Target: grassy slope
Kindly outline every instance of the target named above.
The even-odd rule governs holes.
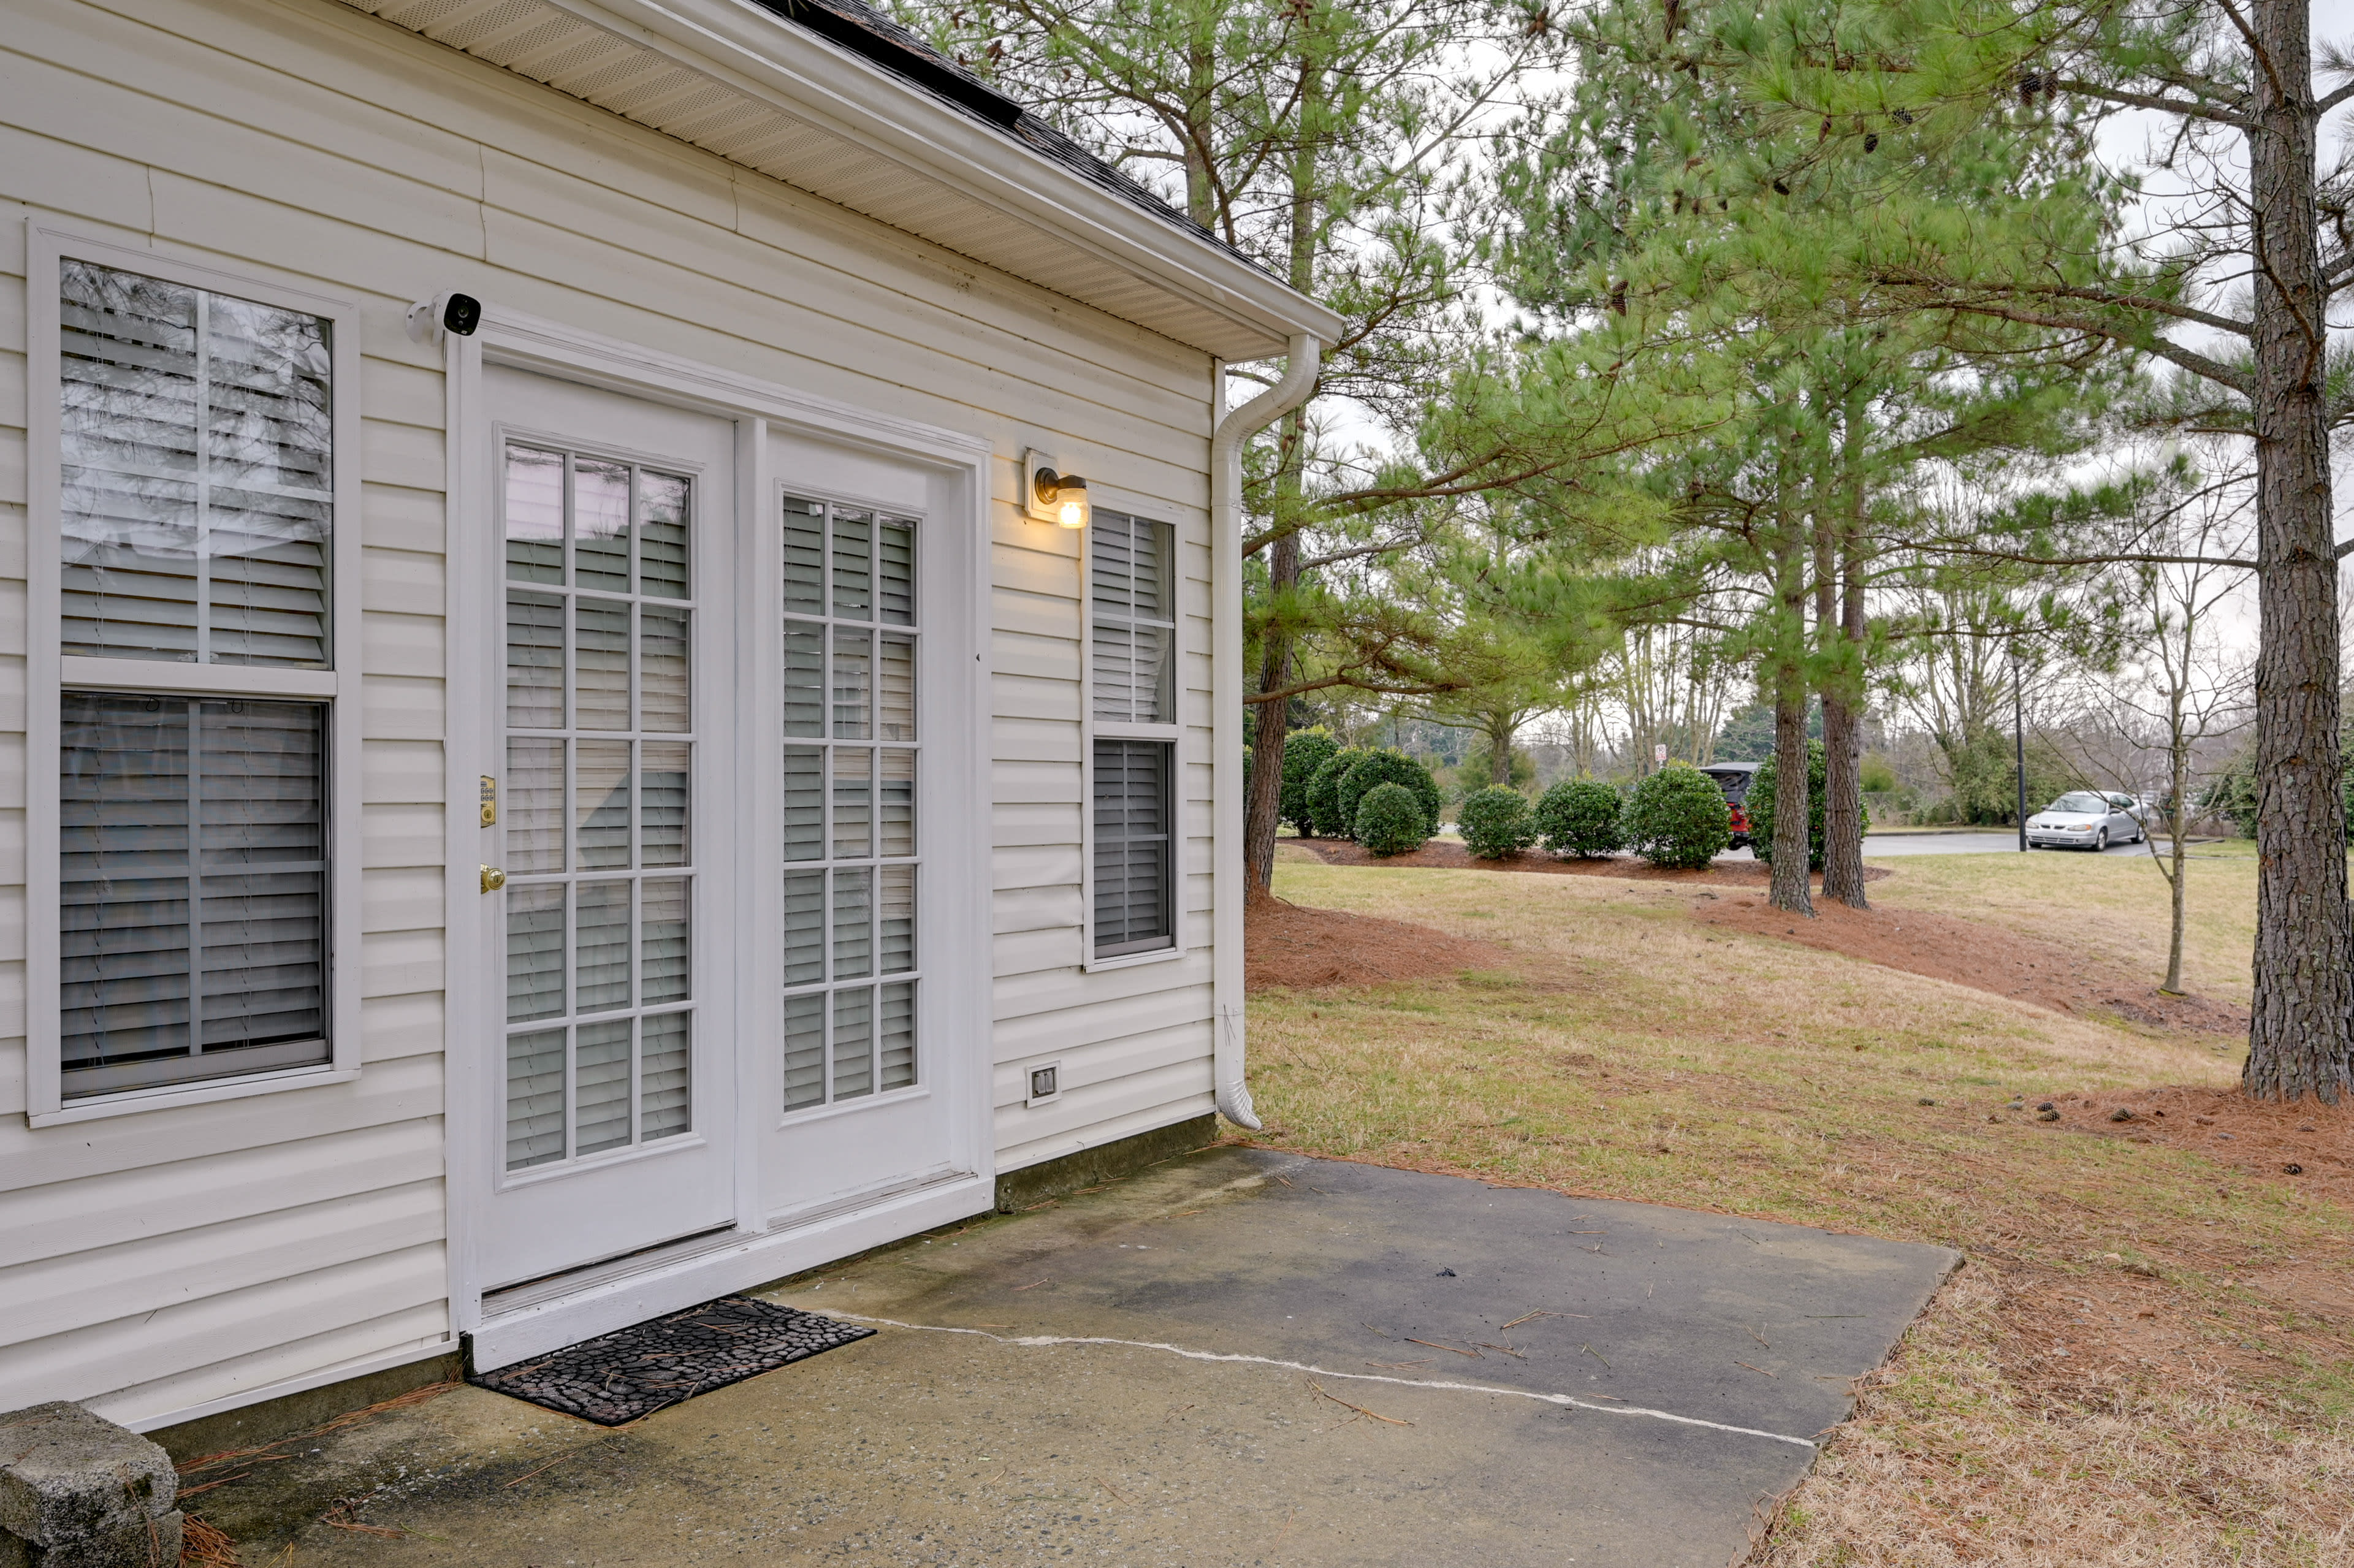
[[[2290,1311],[2248,1283],[2285,1270],[2349,1266],[2346,1211],[2288,1182],[2228,1174],[2197,1152],[2063,1134],[1999,1108],[2010,1095],[2235,1081],[2236,1050],[2087,1021],[1778,942],[1704,933],[1688,916],[1696,889],[1601,880],[1323,866],[1287,853],[1276,891],[1293,901],[1414,920],[1505,944],[1515,970],[1430,984],[1253,997],[1253,1083],[1273,1141],[1292,1148],[1944,1243],[1972,1257],[1776,1524],[1760,1561],[1794,1563],[2354,1563],[2349,1338],[2337,1323]],[[2045,855],[1905,858],[1876,896],[2095,945],[2122,961],[2163,959],[2164,885],[2147,863]],[[2253,874],[2245,860],[2202,861],[2194,975],[2226,996],[2235,952],[2243,997]],[[2105,1312],[2158,1300],[2162,1350],[2099,1364],[2052,1351],[2052,1313]],[[2120,1273],[2125,1263],[2159,1267],[2161,1284]]]

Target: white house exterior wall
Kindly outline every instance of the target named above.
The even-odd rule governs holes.
[[[441,355],[403,335],[409,302],[444,288],[833,399],[985,437],[995,448],[991,513],[995,1126],[1001,1171],[1202,1114],[1211,1109],[1207,456],[1212,368],[1205,355],[809,196],[327,0],[5,0],[0,36],[0,877],[22,895],[26,789],[24,747],[27,476],[24,219],[358,302],[363,311],[363,469],[364,1065],[357,1081],[30,1129],[24,1049],[24,922],[54,916],[0,898],[0,1409],[61,1396],[146,1426],[226,1402],[433,1353],[450,1333],[444,1176],[444,389]],[[1013,458],[1036,444],[1089,475],[1098,501],[1178,525],[1185,629],[1182,959],[1083,973],[1082,596],[1076,536],[1023,518]],[[1025,1109],[1025,1064],[1062,1061],[1060,1098]]]

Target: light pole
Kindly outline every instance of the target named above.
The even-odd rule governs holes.
[[[2024,769],[2023,732],[2023,683],[2015,644],[2011,659],[2014,679],[2014,731],[2017,803],[2018,847],[2019,853],[2029,853],[2027,821],[2027,789]]]

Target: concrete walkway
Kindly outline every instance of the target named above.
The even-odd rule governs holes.
[[[1956,1259],[1944,1249],[1232,1148],[1207,1151],[1042,1211],[907,1244],[766,1295],[880,1326],[878,1336],[609,1432],[470,1387],[350,1429],[193,1504],[249,1543],[249,1563],[292,1539],[295,1563],[447,1564],[482,1568],[712,1563],[1296,1564],[1727,1564],[1744,1556],[1755,1521],[1812,1463],[1814,1437],[1847,1413],[1849,1381],[1877,1364]]]

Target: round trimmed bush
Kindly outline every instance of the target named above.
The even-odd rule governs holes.
[[[1544,848],[1554,855],[1581,858],[1608,857],[1624,846],[1623,803],[1617,789],[1591,778],[1563,780],[1547,789],[1535,805],[1532,821]]]
[[[1776,791],[1776,761],[1770,756],[1755,775],[1744,806],[1752,824],[1752,849],[1757,859],[1771,863],[1773,827]],[[1810,740],[1808,745],[1808,829],[1809,867],[1816,872],[1823,869],[1826,849],[1827,753],[1822,741]],[[1861,810],[1862,832],[1869,832],[1870,814],[1867,807]]]
[[[1321,727],[1291,731],[1286,737],[1278,807],[1278,818],[1292,823],[1300,833],[1313,835],[1316,828],[1307,801],[1310,786],[1323,764],[1341,749],[1338,742]]]
[[[1426,842],[1429,833],[1422,804],[1405,785],[1383,781],[1365,792],[1360,801],[1354,826],[1356,840],[1375,856],[1390,856],[1412,852]]]
[[[1458,813],[1458,825],[1470,853],[1478,858],[1495,860],[1514,856],[1535,841],[1536,832],[1526,799],[1517,791],[1503,786],[1490,786],[1469,795]]]
[[[1423,765],[1395,749],[1369,750],[1353,762],[1336,787],[1336,800],[1341,819],[1352,828],[1363,796],[1383,783],[1396,783],[1413,794],[1424,812],[1424,838],[1437,832],[1442,810],[1442,798],[1435,781]]]
[[[1730,844],[1730,810],[1720,788],[1711,778],[1687,764],[1671,764],[1642,779],[1628,796],[1624,821],[1628,841],[1642,856],[1663,867],[1704,868]]]
[[[1370,753],[1363,748],[1346,748],[1336,751],[1316,769],[1305,792],[1304,806],[1318,836],[1339,839],[1351,836],[1354,820],[1341,811],[1338,793],[1341,780],[1354,763]]]

